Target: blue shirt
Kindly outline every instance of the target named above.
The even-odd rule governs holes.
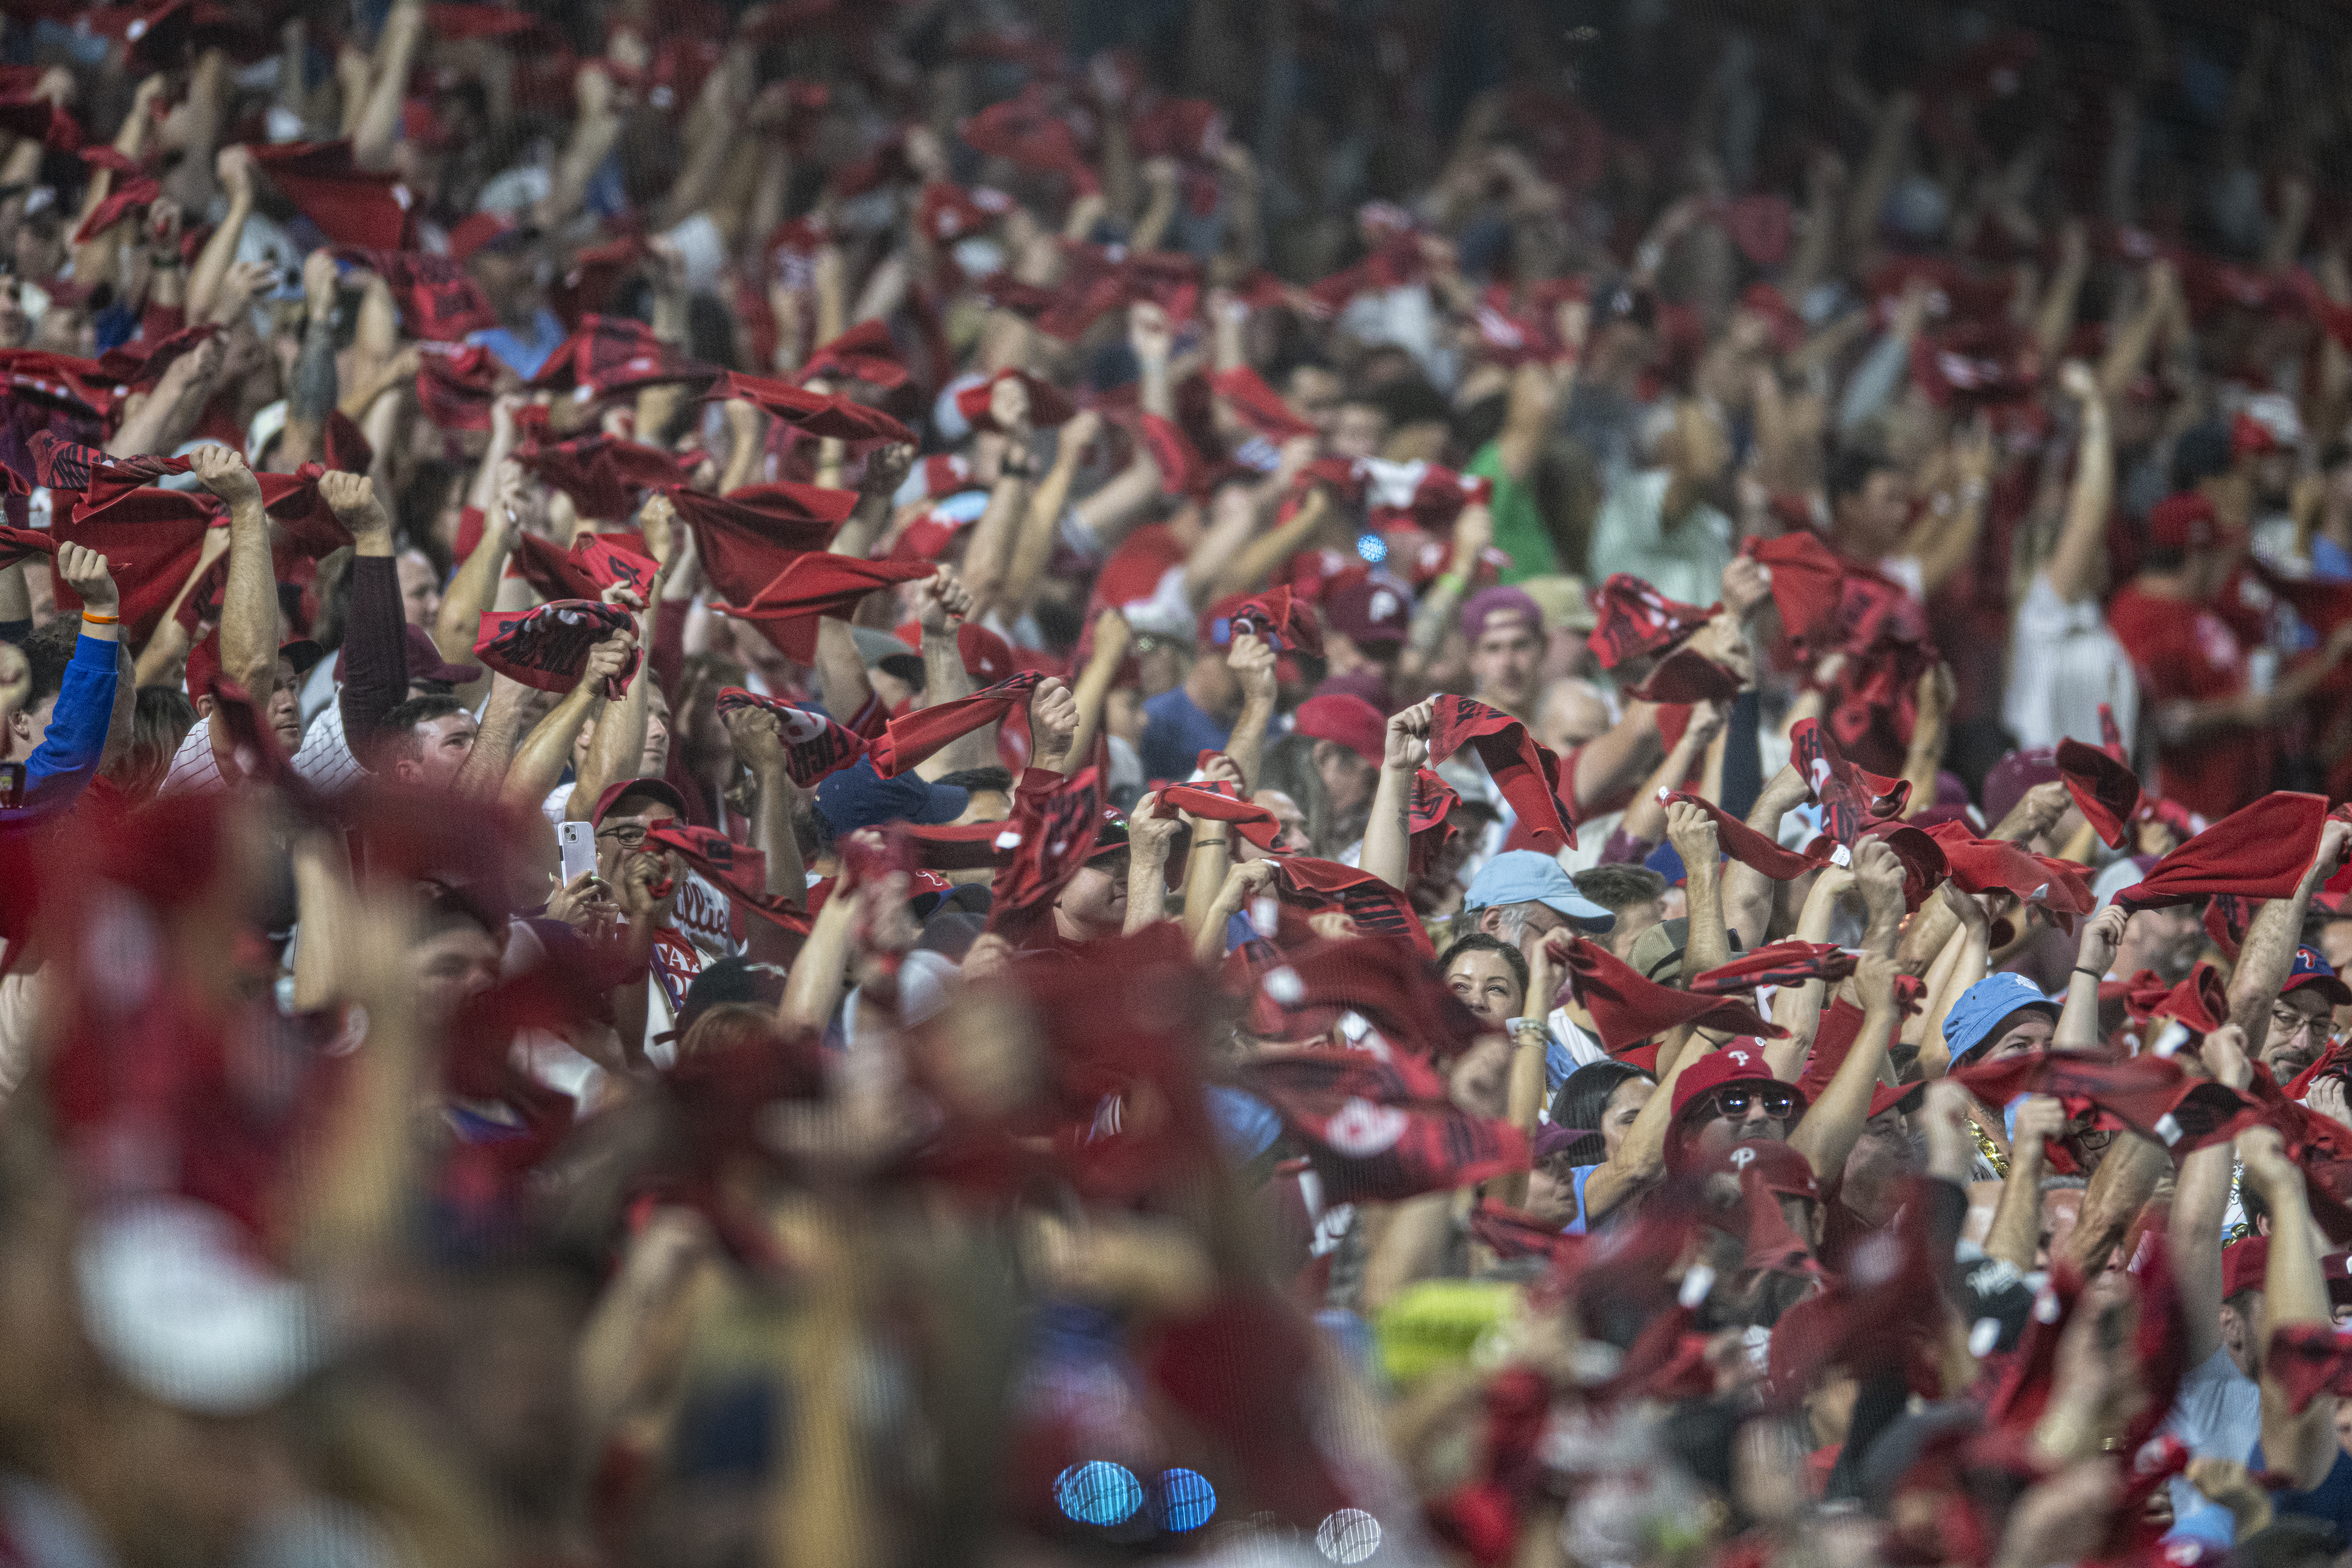
[[[26,761],[25,810],[46,813],[63,809],[74,800],[96,774],[110,723],[116,691],[118,644],[79,634],[43,741]]]
[[[2338,1447],[2330,1468],[2319,1485],[2307,1491],[2279,1490],[2271,1495],[2276,1514],[2310,1516],[2332,1523],[2340,1533],[2352,1532],[2352,1458]],[[2249,1470],[2258,1472],[2264,1468],[2262,1447],[2257,1442],[2247,1463]]]
[[[505,326],[478,331],[467,335],[467,342],[487,347],[498,359],[525,379],[536,375],[549,357],[569,336],[559,319],[543,308],[533,318],[530,337],[521,337]]]
[[[1230,727],[1199,709],[1181,685],[1146,700],[1142,707],[1148,720],[1138,749],[1146,779],[1185,780],[1196,771],[1200,752],[1204,750],[1223,751],[1230,740]]]

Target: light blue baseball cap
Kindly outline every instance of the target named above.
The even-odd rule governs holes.
[[[1953,1068],[1958,1068],[1969,1055],[1992,1042],[2002,1021],[2021,1009],[2040,1008],[2055,1021],[2061,1007],[2022,975],[2002,972],[1990,974],[1965,991],[1948,1011],[1942,1028]]]
[[[1571,879],[1553,857],[1531,850],[1508,850],[1494,856],[1477,874],[1465,895],[1465,910],[1539,901],[1586,931],[1597,933],[1608,931],[1616,919],[1612,911],[1580,895]]]

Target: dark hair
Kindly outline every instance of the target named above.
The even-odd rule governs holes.
[[[134,701],[131,742],[103,773],[134,801],[152,797],[167,774],[173,756],[197,718],[192,700],[177,688],[152,684],[137,689]]]
[[[1637,1079],[1651,1080],[1651,1075],[1630,1063],[1617,1060],[1601,1060],[1581,1066],[1565,1079],[1554,1095],[1549,1114],[1554,1126],[1588,1132],[1589,1138],[1581,1138],[1567,1151],[1572,1164],[1598,1163],[1604,1156],[1605,1143],[1599,1129],[1611,1099],[1625,1082]]]
[[[1494,952],[1502,955],[1520,991],[1522,1011],[1530,1004],[1528,993],[1530,978],[1527,959],[1517,946],[1486,932],[1472,932],[1453,942],[1439,957],[1437,968],[1440,975],[1445,974],[1457,956],[1466,952]]]
[[[2170,490],[2177,492],[2192,489],[2203,479],[2229,473],[2235,465],[2229,426],[2218,420],[2209,420],[2184,430],[2175,440],[2169,470]]]
[[[818,809],[812,796],[793,813],[793,827],[797,847],[805,865],[831,853],[835,846],[836,836],[829,819]]]
[[[79,618],[63,615],[32,632],[20,646],[30,668],[31,686],[22,707],[27,710],[59,694],[80,634]]]
[[[1349,402],[1369,404],[1381,409],[1393,426],[1433,422],[1451,425],[1454,409],[1444,395],[1423,380],[1409,377],[1350,395]]]
[[[1826,489],[1831,503],[1862,491],[1874,473],[1900,468],[1882,451],[1866,444],[1842,447],[1832,456],[1826,474]]]
[[[968,793],[991,792],[1012,795],[1014,782],[1012,771],[1001,766],[988,766],[960,770],[941,776],[932,781],[933,784],[963,789]]]
[[[382,739],[387,760],[422,761],[424,742],[416,732],[416,727],[467,710],[464,704],[449,695],[427,694],[407,699],[386,714],[383,721]]]
[[[1663,899],[1669,884],[1662,874],[1647,867],[1634,864],[1606,864],[1574,874],[1571,879],[1580,894],[1614,914],[1640,904]]]

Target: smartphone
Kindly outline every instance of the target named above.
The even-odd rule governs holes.
[[[0,808],[14,809],[22,808],[26,781],[26,766],[22,761],[0,763]]]
[[[596,870],[596,858],[593,825],[583,821],[566,821],[557,826],[561,854],[561,874],[563,884],[569,888],[581,875]]]

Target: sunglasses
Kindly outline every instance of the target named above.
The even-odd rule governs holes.
[[[1751,1089],[1743,1088],[1727,1088],[1715,1091],[1712,1100],[1712,1114],[1737,1120],[1746,1117],[1751,1106],[1759,1104],[1766,1117],[1785,1121],[1792,1115],[1796,1105],[1793,1094],[1785,1089]]]

